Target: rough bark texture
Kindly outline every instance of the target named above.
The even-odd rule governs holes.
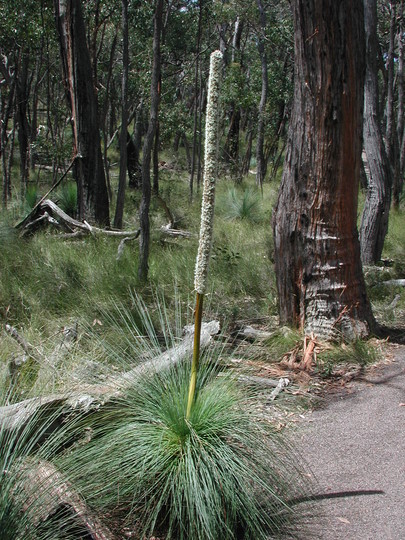
[[[199,60],[201,45],[202,26],[203,4],[203,0],[198,0],[198,10],[199,8],[197,37],[196,50],[195,66],[194,89],[193,121],[193,133],[192,152],[190,176],[189,181],[190,199],[191,201],[193,197],[194,181],[194,177],[196,170],[197,161],[200,157],[198,151],[198,115],[199,101],[198,99],[199,91],[198,87],[200,75],[200,58]]]
[[[257,164],[256,181],[257,185],[262,186],[266,173],[267,165],[264,154],[264,119],[268,90],[268,79],[267,58],[264,45],[264,40],[262,36],[259,36],[258,41],[258,49],[261,61],[262,89],[258,112],[257,142],[256,145],[256,158]],[[257,0],[260,17],[261,32],[264,34],[266,26],[266,16],[263,4],[261,0]]]
[[[363,126],[364,148],[369,169],[369,180],[366,199],[361,221],[360,234],[361,257],[363,264],[374,264],[380,260],[385,238],[388,231],[388,222],[391,197],[392,174],[385,147],[380,126],[380,121],[378,91],[378,46],[377,23],[377,8],[375,0],[364,0],[365,29],[366,33],[366,71],[364,97],[364,122]]]
[[[140,207],[140,226],[141,230],[140,241],[140,259],[138,273],[140,280],[145,281],[148,275],[148,266],[150,235],[149,210],[151,195],[150,165],[151,161],[151,156],[156,130],[158,118],[159,96],[159,85],[161,68],[160,47],[162,27],[163,7],[163,0],[157,0],[154,18],[153,59],[151,89],[151,102],[149,123],[143,146],[142,179],[142,197]]]
[[[29,52],[23,49],[20,53],[19,66],[17,73],[16,96],[17,101],[16,105],[18,129],[18,136],[20,159],[20,175],[21,197],[24,200],[28,178],[29,178],[29,127],[27,115],[28,99],[29,92],[28,85]]]
[[[128,0],[122,0],[122,23],[123,45],[122,68],[122,86],[121,90],[122,106],[121,122],[120,141],[120,164],[119,181],[116,208],[114,220],[114,227],[121,229],[123,225],[123,219],[125,196],[127,165],[127,145],[128,99],[128,84],[129,62],[128,18]]]
[[[98,224],[109,225],[109,202],[102,158],[98,118],[98,110],[97,101],[93,85],[91,61],[86,39],[86,33],[80,0],[55,0],[55,6],[56,20],[60,43],[65,85],[69,103],[72,113],[72,120],[74,139],[74,153],[77,157],[75,165],[75,176],[78,186],[78,210],[80,219],[94,219]]]
[[[291,4],[293,9],[295,33],[295,94],[287,146],[285,166],[273,223],[274,229],[277,283],[281,324],[293,324],[324,338],[333,338],[341,335],[351,338],[368,334],[374,323],[365,288],[360,259],[360,250],[356,225],[357,199],[361,159],[364,70],[365,64],[363,3],[349,0],[293,0]]]
[[[224,157],[227,162],[231,164],[231,171],[233,174],[237,183],[241,182],[241,176],[239,173],[239,141],[241,117],[241,109],[239,104],[234,101],[231,102],[229,115],[230,121],[224,148]],[[241,46],[241,39],[244,26],[243,20],[238,16],[235,22],[234,33],[232,43],[232,69],[240,71],[242,66],[240,50]]]
[[[139,159],[139,146],[136,145],[135,140],[135,136],[133,139],[127,130],[127,166],[129,181],[129,187],[135,189],[139,188],[142,184],[142,168]]]
[[[404,12],[404,0],[402,0],[399,7],[398,38],[398,70],[397,74],[398,80],[398,105],[397,128],[399,148],[399,184],[397,188],[399,198],[402,192],[403,188],[405,169],[405,135],[404,126],[405,104],[404,60],[405,46],[405,35]]]

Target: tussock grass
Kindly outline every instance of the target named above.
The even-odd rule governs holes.
[[[235,186],[222,197],[221,206],[225,217],[230,220],[244,220],[249,221],[252,223],[259,223],[262,219],[262,208],[260,192],[256,189],[250,188],[245,188],[244,191],[238,190]]]
[[[61,465],[91,504],[106,512],[126,513],[126,524],[138,532],[139,536],[157,534],[163,530],[166,539],[211,540],[245,538],[258,540],[277,534],[290,523],[294,513],[286,501],[291,494],[291,480],[299,476],[291,472],[294,468],[288,448],[282,444],[277,435],[257,422],[243,406],[244,396],[229,378],[217,378],[215,369],[205,366],[200,373],[196,399],[189,420],[185,420],[189,378],[189,366],[184,364],[139,381],[126,395],[112,406],[107,417],[95,425],[92,440],[64,458]]]
[[[78,530],[69,512],[61,512],[53,518],[51,524],[46,518],[46,513],[43,509],[49,504],[49,499],[40,480],[33,483],[28,480],[30,472],[36,467],[40,460],[48,462],[54,459],[71,437],[74,432],[73,423],[67,424],[55,433],[50,435],[54,423],[61,413],[59,409],[40,413],[33,410],[31,417],[22,429],[10,429],[6,421],[0,425],[0,534],[2,540],[54,540],[61,539],[72,540],[77,539],[74,529]],[[30,411],[30,405],[26,405],[26,412]],[[2,400],[1,404],[8,403]]]
[[[301,332],[297,330],[294,330],[288,327],[281,327],[274,332],[271,337],[266,340],[265,343],[266,350],[271,358],[276,362],[279,361],[284,354],[294,349],[297,345],[299,343],[303,341],[303,337]]]
[[[63,184],[59,191],[58,198],[58,203],[61,209],[70,216],[75,217],[77,212],[77,187],[76,183],[70,181],[64,184]]]
[[[333,375],[335,369],[344,366],[351,365],[355,365],[363,367],[377,362],[380,358],[381,354],[375,343],[358,339],[350,343],[345,343],[330,345],[321,349],[317,356],[317,370],[321,376],[326,377]]]

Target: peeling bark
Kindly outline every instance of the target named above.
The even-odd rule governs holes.
[[[293,324],[318,337],[329,338],[344,337],[350,339],[368,334],[375,324],[366,292],[361,265],[356,220],[362,144],[363,89],[365,64],[363,4],[346,0],[292,0],[295,32],[295,92],[286,153],[285,166],[273,222],[275,245],[277,283],[281,324]]]
[[[364,0],[364,5],[366,40],[366,70],[364,100],[364,122],[363,127],[364,149],[366,154],[369,171],[369,179],[365,204],[362,217],[360,232],[361,259],[363,264],[371,264],[376,263],[380,260],[388,227],[389,212],[391,200],[391,187],[393,180],[390,164],[386,152],[380,125],[378,89],[378,46],[377,23],[377,8],[375,0]]]
[[[163,10],[163,0],[156,0],[156,5],[154,19],[153,58],[151,89],[151,103],[148,129],[145,137],[143,149],[142,174],[142,197],[139,211],[141,232],[140,239],[140,256],[139,261],[138,276],[141,281],[147,281],[149,267],[148,263],[149,255],[150,233],[149,211],[150,205],[151,193],[150,167],[153,144],[155,137],[158,120],[158,111],[160,94],[159,87],[161,72],[161,41]]]
[[[86,33],[80,0],[54,0],[57,26],[60,44],[66,94],[71,108],[74,144],[75,166],[74,172],[78,188],[78,214],[80,219],[93,219],[99,224],[109,226],[109,202],[101,149],[101,144],[98,117],[98,105],[93,83],[91,61],[86,39]]]

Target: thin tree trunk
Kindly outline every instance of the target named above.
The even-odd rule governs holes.
[[[252,154],[253,138],[253,126],[249,125],[246,137],[247,144],[246,145],[246,149],[242,164],[242,168],[241,172],[242,176],[246,176],[249,172]]]
[[[7,204],[11,194],[11,182],[10,171],[8,166],[7,149],[8,148],[8,154],[12,156],[12,149],[14,137],[14,126],[11,134],[8,137],[8,126],[12,111],[15,106],[15,92],[16,82],[15,77],[13,77],[8,92],[7,99],[3,99],[1,95],[1,90],[0,88],[1,110],[1,120],[0,135],[1,139],[0,142],[1,148],[0,148],[2,163],[3,182],[2,183],[2,202],[3,208],[7,208]]]
[[[161,67],[161,56],[160,47],[162,26],[163,6],[163,0],[156,0],[156,5],[154,17],[153,56],[151,91],[151,103],[149,123],[143,146],[142,179],[142,197],[140,207],[140,227],[141,231],[140,240],[140,258],[138,272],[139,279],[146,282],[148,275],[148,264],[150,243],[150,234],[149,211],[151,195],[150,165],[151,161],[151,156],[158,118],[159,96],[159,86]]]
[[[405,77],[404,68],[405,41],[404,8],[404,0],[401,0],[399,13],[398,44],[398,104],[397,127],[399,150],[399,177],[398,194],[396,197],[399,199],[401,192],[402,194],[405,170],[405,133],[404,126],[405,104],[405,96],[404,87],[405,83],[404,78]]]
[[[32,112],[30,134],[30,143],[31,149],[35,147],[35,142],[37,138],[38,128],[38,105],[39,97],[40,75],[42,65],[43,61],[43,53],[44,45],[43,38],[41,38],[41,43],[40,52],[36,59],[35,78],[35,83],[33,88],[32,103]],[[38,157],[36,151],[31,150],[30,155],[30,167],[33,172],[35,169],[36,161]]]
[[[262,86],[261,95],[258,111],[257,137],[256,148],[256,159],[257,163],[256,182],[258,186],[262,187],[266,173],[267,164],[266,164],[263,150],[264,142],[264,119],[268,90],[268,77],[267,58],[265,50],[263,37],[259,35],[257,45],[260,57],[261,63]],[[262,1],[263,0],[257,0],[257,3],[259,11],[261,32],[264,34],[266,27],[266,15]]]
[[[392,174],[385,148],[380,125],[378,89],[378,45],[377,22],[377,8],[375,0],[364,0],[365,29],[366,37],[366,70],[364,100],[364,119],[363,130],[364,148],[370,173],[366,199],[361,221],[360,234],[361,257],[363,264],[375,264],[380,260],[386,235],[388,231],[388,222],[391,197]]]
[[[13,161],[15,141],[16,126],[17,122],[16,120],[17,114],[15,110],[13,117],[13,127],[10,134],[9,139],[9,150],[7,162],[7,169],[8,187],[7,185],[8,191],[8,199],[10,199],[12,195],[11,184],[11,172]]]
[[[86,38],[86,32],[80,0],[54,0],[57,26],[61,50],[65,87],[72,114],[74,154],[76,158],[75,169],[75,176],[78,188],[78,214],[80,219],[93,219],[98,223],[105,226],[109,225],[109,204],[107,188],[102,159],[97,100],[93,84],[91,61]]]
[[[189,182],[189,196],[191,201],[193,197],[194,181],[195,171],[196,173],[197,158],[199,158],[198,147],[198,115],[199,103],[198,96],[200,93],[198,88],[200,60],[199,58],[201,45],[202,25],[203,4],[203,0],[198,0],[198,6],[199,10],[196,52],[195,66],[194,83],[194,97],[193,120],[193,138],[192,147],[191,166]]]
[[[29,174],[29,128],[27,116],[28,88],[29,53],[23,49],[20,53],[19,64],[19,68],[17,73],[16,94],[17,103],[16,104],[18,129],[18,137],[20,156],[20,185],[21,199],[24,200]]]
[[[101,124],[102,128],[103,150],[103,161],[106,179],[107,188],[110,202],[112,198],[112,191],[110,179],[110,166],[108,156],[108,116],[109,102],[110,100],[106,99],[103,111],[102,112]],[[106,88],[106,94],[110,95],[110,89],[115,52],[116,48],[118,31],[116,31],[111,46],[107,73]]]
[[[142,119],[143,103],[142,99],[137,108],[135,122],[133,138],[128,131],[127,138],[128,162],[127,162],[129,181],[129,187],[137,189],[142,185],[142,168],[139,159],[142,134]]]
[[[231,166],[231,171],[237,184],[241,182],[241,177],[239,163],[239,139],[241,115],[241,108],[239,104],[233,101],[230,106],[230,123],[224,147],[224,158]],[[238,16],[235,22],[235,26],[232,44],[232,55],[231,59],[232,63],[232,69],[241,71],[242,67],[240,55],[241,38],[243,30],[243,21]],[[243,91],[240,87],[237,92],[241,92]]]
[[[390,24],[389,47],[387,61],[387,70],[388,74],[387,89],[386,130],[386,146],[389,159],[392,164],[393,156],[394,115],[394,60],[395,38],[396,12],[396,0],[390,2]]]
[[[122,23],[123,45],[122,68],[122,94],[121,92],[122,102],[121,129],[120,134],[120,164],[119,181],[116,208],[114,220],[114,228],[122,229],[125,197],[127,166],[127,134],[128,112],[128,85],[129,63],[128,21],[128,0],[122,0]]]
[[[374,321],[367,296],[362,272],[357,227],[357,200],[362,148],[362,122],[365,60],[363,3],[349,0],[292,0],[295,35],[295,85],[293,107],[290,123],[285,165],[273,222],[275,246],[276,272],[281,324],[293,324],[322,338],[354,338],[367,335],[374,328]]]
[[[160,134],[160,125],[158,120],[156,126],[155,138],[153,148],[153,191],[154,195],[159,195],[159,156]]]

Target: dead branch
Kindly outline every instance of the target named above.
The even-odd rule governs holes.
[[[387,280],[380,283],[380,285],[391,286],[396,287],[394,286],[398,286],[405,287],[405,279],[390,279],[392,280]]]
[[[117,261],[120,260],[123,254],[125,245],[128,241],[134,240],[138,238],[140,234],[140,228],[135,235],[126,237],[121,240],[118,247],[116,259]]]
[[[46,213],[53,218],[58,225],[62,227],[70,233],[74,233],[77,231],[81,231],[88,234],[97,235],[104,235],[116,237],[123,237],[139,235],[139,231],[126,231],[108,230],[89,225],[86,221],[81,222],[71,217],[67,214],[52,201],[50,199],[46,199],[36,206],[35,211],[32,211],[29,216],[15,227],[22,228],[22,235],[30,233],[34,223],[38,223],[40,217]]]
[[[315,348],[317,344],[317,342],[315,337],[312,333],[311,336],[305,336],[304,341],[304,350],[303,357],[299,365],[299,369],[307,371],[311,371],[314,363],[316,363],[316,352]]]
[[[32,345],[27,342],[18,332],[15,327],[12,326],[8,324],[5,324],[5,330],[21,347],[28,356],[31,356],[32,352]]]
[[[48,191],[38,202],[32,209],[28,215],[20,222],[16,226],[17,229],[25,226],[25,224],[29,222],[32,215],[36,214],[37,210],[47,198],[50,194],[50,193],[56,189],[67,175],[73,166],[76,158],[75,156],[59,180],[53,184],[51,188]]]
[[[193,235],[188,231],[187,231],[176,229],[171,228],[171,224],[169,222],[169,224],[160,228],[160,231],[168,236],[177,237],[191,238]]]
[[[242,384],[248,386],[257,386],[271,388],[277,388],[279,382],[278,380],[257,376],[240,375],[237,377],[237,381]]]
[[[241,335],[246,338],[255,340],[258,339],[268,339],[274,336],[278,331],[274,332],[266,332],[268,331],[259,330],[250,326],[246,326],[241,332]]]
[[[57,429],[60,424],[71,414],[84,414],[101,408],[110,400],[123,394],[128,387],[145,375],[156,373],[187,358],[192,354],[194,336],[191,330],[194,327],[186,327],[186,334],[183,340],[177,345],[169,349],[153,359],[140,364],[131,370],[112,377],[103,384],[89,385],[84,383],[78,391],[59,395],[51,395],[39,398],[33,398],[13,404],[0,407],[0,422],[2,429],[12,432],[21,432],[35,414],[40,414],[45,416],[55,413],[56,408],[60,410],[59,418],[53,422],[53,429]],[[202,325],[201,336],[201,348],[208,346],[212,339],[219,331],[219,321],[212,321]]]
[[[26,497],[24,503],[24,511],[32,512],[34,524],[44,523],[60,512],[68,525],[74,525],[87,533],[92,540],[113,540],[113,534],[87,506],[85,502],[58,470],[50,462],[44,461],[36,462],[32,459],[26,459],[23,463],[19,474]]]

